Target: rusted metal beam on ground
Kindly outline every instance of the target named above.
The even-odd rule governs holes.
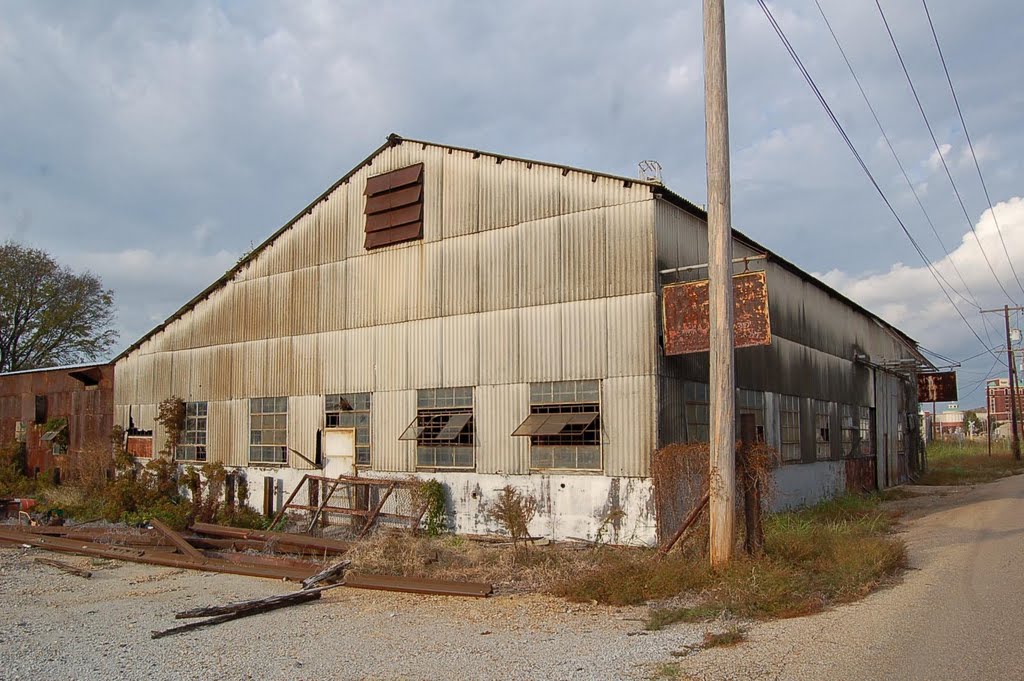
[[[279,566],[273,567],[231,562],[209,559],[202,563],[176,553],[156,552],[130,549],[123,547],[113,547],[100,544],[29,534],[0,528],[0,540],[17,544],[25,544],[52,551],[155,565],[166,567],[235,574],[257,577],[301,581],[316,573],[319,566],[312,564],[307,568]]]
[[[35,557],[35,562],[53,567],[68,573],[84,578],[89,578],[92,576],[92,572],[60,561],[39,557]]]
[[[434,595],[442,595],[476,597],[488,597],[493,591],[493,586],[487,583],[471,582],[460,582],[410,577],[404,577],[380,575],[366,575],[350,574],[345,577],[345,586],[356,588]]]
[[[249,550],[299,556],[307,556],[320,559],[326,555],[337,555],[336,551],[327,551],[313,547],[293,545],[285,542],[232,538],[207,537],[196,535],[185,536],[187,542],[200,549],[219,551],[245,551]]]
[[[179,534],[157,518],[152,518],[149,524],[169,541],[183,554],[201,563],[208,559],[201,552],[190,544]]]
[[[216,525],[205,523],[194,523],[190,528],[196,533],[218,537],[271,541],[288,544],[293,546],[323,550],[333,553],[344,553],[350,548],[350,543],[332,539],[289,533],[247,529]]]

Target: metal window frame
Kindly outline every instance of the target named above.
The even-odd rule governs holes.
[[[253,464],[276,466],[288,466],[288,420],[289,402],[287,396],[277,396],[275,397],[250,398],[249,423],[248,463]],[[252,435],[254,431],[252,424],[252,416],[272,416],[285,415],[285,442],[281,443],[274,442],[268,443],[262,441],[258,443],[252,443]],[[261,455],[258,459],[253,457],[254,447],[261,450],[269,448],[282,450],[279,457],[275,455],[274,460],[268,461]],[[256,430],[262,433],[267,431],[274,432],[281,430],[276,428],[266,429],[262,427]],[[273,411],[266,411],[267,401],[273,401],[272,407]],[[283,400],[284,411],[279,410],[279,400]],[[259,404],[259,410],[254,409]]]
[[[326,428],[337,427],[352,427],[356,430],[355,463],[356,468],[371,468],[373,463],[372,422],[373,393],[369,391],[357,392],[333,393],[324,395],[324,424]],[[344,414],[355,415],[366,414],[366,423],[363,427],[356,423],[350,425],[342,424],[340,417]],[[330,409],[330,402],[332,398],[338,398],[340,409]],[[329,424],[328,420],[333,414],[339,417],[336,425]],[[366,444],[360,444],[360,434],[364,430],[366,435]],[[347,404],[349,408],[345,409],[342,402]],[[361,458],[362,452],[365,452],[365,458]],[[366,408],[362,408],[364,399]]]

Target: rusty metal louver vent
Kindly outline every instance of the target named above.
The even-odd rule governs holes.
[[[366,200],[365,249],[372,249],[422,238],[423,232],[423,164],[419,163],[387,173],[368,178],[365,191]]]

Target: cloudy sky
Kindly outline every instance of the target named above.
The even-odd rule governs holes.
[[[43,248],[74,267],[91,269],[116,291],[123,348],[211,282],[383,141],[389,132],[631,176],[642,158],[659,160],[668,186],[699,204],[705,201],[700,2],[647,1],[642,6],[614,1],[517,2],[165,1],[80,3],[0,0],[0,235]],[[989,212],[920,2],[887,0],[882,3],[968,214],[958,204],[873,3],[820,0],[943,244],[931,228],[863,101],[813,1],[771,2],[774,13],[907,227],[957,293],[950,294],[986,345],[1001,345],[1001,319],[976,310],[1009,302],[983,258],[987,256],[1014,304],[1024,299],[1006,258],[1024,255],[1024,131],[1019,113],[1024,109],[1024,5],[1010,0],[930,0],[929,6],[996,210]],[[908,332],[928,348],[959,360],[985,351],[955,312],[839,138],[754,0],[727,0],[734,225]],[[965,362],[960,377],[962,406],[982,404],[983,390],[973,390],[986,375],[1003,375],[988,354]]]

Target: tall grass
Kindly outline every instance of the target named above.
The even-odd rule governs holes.
[[[1014,460],[1005,441],[993,441],[992,446],[992,454],[988,455],[988,447],[986,442],[967,441],[960,443],[939,440],[929,443],[927,450],[928,470],[916,481],[920,485],[960,485],[987,482],[1011,475],[1024,473],[1024,462]]]

